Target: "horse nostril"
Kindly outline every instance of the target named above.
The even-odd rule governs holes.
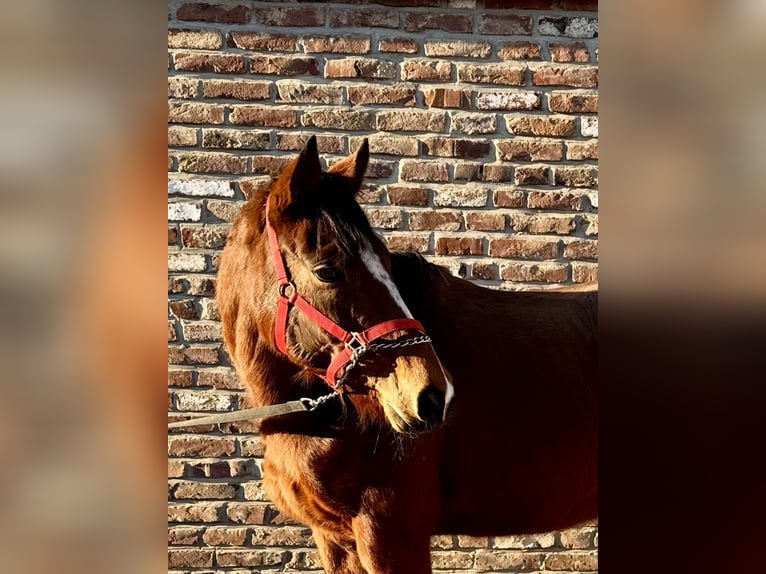
[[[421,392],[418,398],[418,415],[420,419],[430,426],[435,426],[443,420],[445,401],[445,397],[444,392],[433,386],[430,386]]]

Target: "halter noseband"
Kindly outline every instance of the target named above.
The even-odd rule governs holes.
[[[269,221],[269,198],[267,198],[265,219],[271,254],[275,267],[278,286],[278,301],[275,325],[275,337],[277,348],[287,356],[287,321],[290,307],[295,306],[317,325],[344,344],[344,349],[334,356],[324,375],[318,375],[332,388],[337,391],[349,373],[357,363],[360,357],[369,350],[384,348],[396,348],[423,343],[431,342],[423,326],[419,321],[409,318],[396,319],[383,322],[361,332],[347,331],[322,313],[297,292],[297,288],[289,278],[284,259],[280,251],[276,233]],[[401,339],[387,343],[373,343],[377,340],[393,332],[402,330],[410,330],[420,332],[419,336],[406,339]]]

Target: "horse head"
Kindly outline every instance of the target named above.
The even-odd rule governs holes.
[[[275,178],[266,193],[255,196],[243,210],[234,225],[221,261],[218,289],[226,342],[238,371],[247,383],[247,365],[257,360],[256,343],[267,346],[269,352],[286,358],[303,376],[297,378],[317,385],[322,378],[350,397],[365,397],[397,432],[427,430],[443,422],[454,390],[427,336],[420,331],[391,276],[391,255],[382,240],[375,234],[356,199],[370,155],[366,139],[353,155],[322,171],[315,137],[310,138],[301,154]],[[364,333],[379,333],[375,342],[368,345]],[[296,378],[278,384],[297,384]],[[342,365],[336,374],[333,365]]]

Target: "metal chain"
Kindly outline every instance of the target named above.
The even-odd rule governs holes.
[[[427,335],[423,335],[416,337],[396,341],[389,343],[372,343],[366,347],[368,349],[394,349],[412,345],[432,342],[431,338]]]
[[[320,406],[324,403],[337,396],[340,396],[335,391],[330,393],[319,397],[315,399],[304,397],[299,400],[307,406],[307,410],[312,411],[316,410]]]

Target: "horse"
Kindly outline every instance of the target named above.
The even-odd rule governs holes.
[[[252,403],[259,407],[308,397],[317,399],[314,410],[263,419],[260,430],[265,448],[263,472],[265,490],[279,510],[310,527],[325,571],[344,574],[431,573],[430,537],[437,534],[502,535],[544,532],[570,527],[597,518],[597,413],[595,383],[597,290],[496,291],[455,277],[417,254],[390,252],[373,230],[356,198],[370,157],[366,139],[354,153],[323,172],[314,136],[300,153],[266,188],[246,202],[234,222],[220,261],[217,295],[225,345]]]

